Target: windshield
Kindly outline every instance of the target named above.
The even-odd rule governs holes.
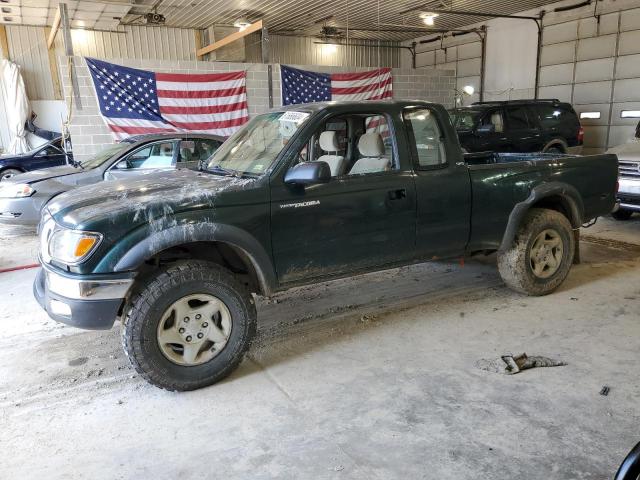
[[[80,162],[80,165],[84,168],[88,169],[92,169],[98,167],[119,152],[129,148],[131,145],[127,143],[118,144],[112,145],[102,150],[89,159]]]
[[[246,125],[227,140],[221,146],[207,163],[206,170],[215,173],[256,176],[261,175],[272,165],[280,152],[299,128],[309,116],[309,112],[294,111],[266,113],[255,117]]]
[[[451,116],[454,127],[459,130],[472,130],[475,125],[480,112],[472,110],[450,110],[449,112]]]

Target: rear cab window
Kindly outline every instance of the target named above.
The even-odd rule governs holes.
[[[414,163],[417,169],[422,170],[441,167],[447,164],[446,151],[443,140],[442,130],[434,113],[429,108],[405,109],[404,116],[405,124],[407,128],[409,140],[409,145],[414,159]]]

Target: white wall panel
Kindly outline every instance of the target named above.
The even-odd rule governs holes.
[[[622,79],[627,78],[636,77],[640,77],[640,53],[635,55],[620,56],[617,61],[616,72],[616,78]]]
[[[611,147],[630,142],[634,138],[635,130],[635,126],[610,126],[609,141],[608,147]]]
[[[479,75],[481,70],[481,61],[480,57],[475,59],[471,59],[458,61],[457,65],[458,75],[460,77],[468,76]]]
[[[543,45],[555,44],[574,40],[578,38],[578,21],[563,24],[550,26],[544,29],[543,40]]]
[[[561,64],[541,67],[540,72],[540,85],[543,86],[569,84],[573,82],[574,68],[574,63],[567,63],[565,64]]]
[[[603,82],[596,82],[580,84],[575,85],[574,90],[573,103],[578,104],[605,103],[610,101],[611,88],[612,82],[610,81]]]
[[[582,82],[588,82],[608,80],[613,79],[614,62],[614,58],[606,58],[604,59],[600,59],[587,61],[577,62],[575,69],[575,81],[579,83]]]
[[[635,9],[624,12],[620,19],[620,30],[623,32],[634,30],[640,30],[640,9]]]
[[[615,84],[614,93],[614,102],[619,102],[640,101],[640,79],[626,79],[622,80],[617,80]]]
[[[619,55],[624,55],[640,53],[640,29],[635,31],[631,31],[620,33],[619,44]]]
[[[541,60],[541,66],[551,65],[574,62],[575,60],[576,41],[563,43],[550,45],[542,47]]]
[[[606,144],[607,132],[608,131],[607,126],[590,126],[584,125],[584,147],[589,148],[600,148]]]
[[[559,85],[557,86],[551,86],[543,87],[539,88],[539,98],[547,98],[558,99],[562,101],[571,102],[572,90],[572,85]]]
[[[605,58],[609,58],[615,55],[616,39],[616,35],[608,35],[604,36],[584,39],[579,42],[577,52],[577,61]]]
[[[27,91],[28,96],[30,100],[53,99],[54,95],[49,64],[48,53],[44,31],[42,27],[7,26],[6,30],[9,47],[9,53],[11,60],[20,65]]]
[[[476,58],[481,58],[482,52],[481,42],[475,42],[471,43],[465,44],[457,46],[458,60],[462,60]]]

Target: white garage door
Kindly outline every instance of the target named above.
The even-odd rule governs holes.
[[[465,97],[464,101],[466,105],[479,100],[479,94],[481,87],[482,53],[482,42],[476,33],[445,37],[443,41],[439,39],[427,44],[417,45],[416,67],[432,67],[456,71],[456,87],[460,92],[465,86],[472,85],[477,93],[470,97]]]
[[[633,137],[635,126],[640,118],[633,118],[640,109],[640,8],[544,26],[541,58],[539,98],[555,98],[572,103],[580,116],[585,130],[585,153],[599,153],[611,146],[626,142]]]

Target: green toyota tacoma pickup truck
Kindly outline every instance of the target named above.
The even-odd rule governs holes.
[[[33,286],[36,298],[53,319],[84,329],[109,329],[120,317],[124,350],[137,371],[149,382],[170,390],[190,390],[214,383],[236,369],[256,332],[256,309],[253,294],[267,296],[290,287],[435,259],[452,258],[497,251],[498,270],[508,287],[531,296],[551,293],[564,281],[576,255],[579,226],[614,209],[618,163],[615,154],[575,157],[553,154],[474,154],[463,158],[456,133],[443,106],[420,101],[334,103],[298,105],[258,115],[225,142],[200,173],[186,170],[134,180],[106,182],[59,195],[44,212],[40,225],[40,271]]]

